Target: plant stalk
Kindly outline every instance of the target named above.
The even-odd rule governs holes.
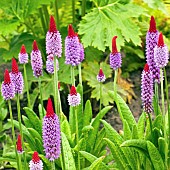
[[[79,74],[79,83],[81,86],[81,96],[82,110],[82,114],[83,112],[83,90],[82,77],[81,64],[81,62],[78,66]]]
[[[117,84],[115,83],[117,83],[118,69],[115,70],[114,81],[114,99],[116,102],[117,98]]]
[[[55,7],[54,8],[55,12],[56,22],[58,30],[60,29],[59,17],[58,8],[58,0],[55,0],[55,4],[54,2]]]
[[[58,89],[58,75],[57,71],[56,62],[57,58],[56,57],[58,56],[55,56],[54,59],[54,99],[55,105],[54,103],[55,107],[55,113],[59,116],[59,120],[61,116],[60,117],[59,108],[59,104]]]
[[[20,102],[20,98],[18,93],[17,96],[17,108],[18,116],[19,126],[21,138],[21,144],[24,152],[23,153],[24,159],[24,163],[26,170],[27,170],[27,165],[25,151],[24,143],[23,136],[22,126],[21,117]]]
[[[155,86],[155,91],[156,105],[157,105],[156,109],[156,113],[154,114],[158,115],[159,114],[158,109],[159,111],[159,102],[158,98],[159,100],[158,87],[158,83],[156,81]]]
[[[74,70],[74,66],[71,66],[71,81],[73,86],[75,86],[75,81]]]
[[[100,110],[98,111],[101,111],[102,105],[102,82],[100,82]]]
[[[55,170],[55,162],[53,161],[51,161],[51,164],[52,170]]]
[[[82,0],[82,17],[85,16],[86,6],[86,0]]]
[[[20,169],[19,160],[19,159],[16,147],[16,140],[14,127],[13,118],[11,105],[11,101],[9,100],[8,99],[8,104],[9,108],[10,116],[12,128],[12,131],[13,143],[15,150],[16,157],[17,161],[17,166],[18,170]]]
[[[73,107],[76,108],[74,110],[76,122],[76,141],[78,148],[78,170],[80,170],[80,161],[79,148],[78,144],[79,142],[79,136],[78,123],[77,109],[77,107]]]
[[[44,34],[46,34],[46,30],[47,32],[46,27],[45,21],[43,15],[42,8],[39,8],[40,17],[41,21]]]
[[[24,66],[24,78],[25,82],[24,83],[26,88],[27,94],[28,103],[28,107],[31,108],[30,98],[29,91],[28,83],[27,76],[26,66],[24,63],[23,68]]]
[[[75,23],[75,0],[72,0],[72,12],[73,24]]]
[[[42,91],[41,82],[41,78],[39,76],[38,81],[39,87],[40,97],[40,101],[42,110],[42,114],[45,115],[44,112],[43,104]]]

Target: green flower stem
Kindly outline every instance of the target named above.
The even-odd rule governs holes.
[[[120,107],[119,103],[117,99],[117,84],[115,83],[117,83],[118,69],[115,70],[114,81],[114,100],[117,106],[118,111],[120,115],[120,117],[123,123],[124,118],[123,120],[123,117]]]
[[[82,0],[82,18],[85,14],[86,8],[86,0]]]
[[[42,93],[41,82],[41,78],[39,76],[38,81],[39,87],[40,97],[40,101],[42,110],[42,114],[45,115],[44,113],[43,102]]]
[[[75,85],[75,81],[74,70],[74,66],[71,66],[71,82],[74,87]]]
[[[75,23],[75,0],[72,0],[72,12],[73,24]]]
[[[54,60],[54,99],[55,105],[54,103],[55,107],[55,112],[59,117],[60,118],[59,108],[59,104],[58,100],[59,102],[58,95],[58,76],[56,64],[56,59],[57,59],[55,55]]]
[[[155,86],[155,93],[156,105],[157,105],[155,113],[157,116],[159,114],[158,109],[159,111],[159,102],[158,98],[159,100],[158,87],[158,83],[156,81]]]
[[[48,30],[49,20],[50,16],[49,18],[49,14],[47,9],[47,5],[43,5],[43,9],[45,17],[46,23],[46,32]]]
[[[164,72],[165,82],[166,96],[167,100],[168,112],[168,126],[169,132],[168,136],[170,137],[170,116],[169,103],[168,87],[167,75],[166,74],[166,70],[164,67]],[[168,157],[170,157],[170,140],[168,140]],[[168,165],[168,169],[170,169],[170,162]]]
[[[21,158],[21,154],[18,154],[18,156],[20,168],[19,170],[22,170],[22,165]],[[24,166],[24,168],[25,168],[25,167]]]
[[[19,126],[21,138],[21,142],[23,150],[25,151],[24,143],[23,136],[22,126],[21,119],[20,103],[20,98],[18,93],[17,96],[17,108],[18,116]],[[24,163],[26,170],[27,170],[27,165],[25,152],[23,153],[24,159]]]
[[[23,65],[24,69],[24,81],[25,79],[24,83],[26,88],[27,94],[28,103],[28,107],[31,108],[30,98],[29,91],[28,83],[27,76],[26,68],[25,64]]]
[[[82,113],[83,111],[83,90],[82,79],[82,75],[81,66],[81,62],[78,66],[79,74],[79,83],[81,86],[81,97],[82,109]]]
[[[166,127],[165,112],[164,99],[164,95],[163,80],[163,73],[162,69],[160,69],[160,73],[161,85],[161,91],[162,105],[162,112],[163,116],[164,128],[164,136],[166,142],[167,140]],[[167,167],[167,161],[168,157],[167,159],[168,155],[167,152],[168,154],[167,149],[167,145],[165,142],[165,167]]]
[[[47,32],[46,27],[45,21],[43,15],[42,8],[39,8],[39,12],[40,16],[39,14],[40,17],[43,30],[44,34],[46,34],[46,30]]]
[[[148,115],[149,119],[149,123],[151,132],[152,140],[154,140],[153,135],[153,130],[152,123],[151,114],[149,114],[145,113]]]
[[[14,127],[13,118],[11,105],[11,101],[9,100],[8,99],[8,104],[9,108],[10,116],[12,128],[12,131],[13,143],[15,150],[16,157],[17,161],[17,166],[18,170],[20,169],[19,160],[19,159],[16,147],[16,140]]]
[[[102,82],[100,82],[100,110],[98,111],[101,111],[102,105]]]
[[[74,110],[76,122],[76,143],[78,147],[77,146],[78,150],[78,154],[77,152],[78,156],[78,170],[80,170],[80,161],[79,148],[78,144],[79,142],[79,133],[78,128],[79,130],[78,125],[78,120],[77,111],[77,107],[78,106],[74,107]]]
[[[52,170],[55,170],[55,162],[53,161],[51,161],[51,164]]]
[[[56,22],[58,30],[60,29],[59,17],[58,8],[58,0],[55,0],[54,6],[55,4],[54,8],[55,12]]]

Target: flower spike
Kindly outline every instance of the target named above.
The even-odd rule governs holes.
[[[50,16],[50,21],[49,32],[57,32],[57,30],[55,20],[53,16]]]

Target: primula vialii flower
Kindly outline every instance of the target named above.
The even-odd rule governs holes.
[[[70,24],[68,28],[68,35],[65,40],[65,56],[66,58],[65,63],[68,64],[72,65],[73,66],[78,66],[76,65],[80,64],[80,44],[79,39],[77,35],[74,31],[72,25]]]
[[[43,74],[42,71],[43,67],[43,63],[41,53],[39,49],[38,48],[36,41],[34,39],[33,45],[33,49],[31,53],[31,64],[34,76],[37,77],[41,76]]]
[[[2,83],[1,88],[1,92],[4,99],[4,100],[8,100],[12,99],[15,95],[15,87],[13,83],[10,79],[10,76],[8,71],[6,68],[4,75],[4,81]]]
[[[15,59],[13,57],[12,60],[12,71],[10,73],[10,78],[13,83],[15,87],[15,93],[18,94],[16,93],[22,94],[24,86],[24,82],[23,77],[21,72],[19,72],[18,67],[18,65]]]
[[[20,134],[19,133],[17,140],[17,152],[21,154],[22,153],[23,153],[22,145],[21,138]]]
[[[32,156],[32,160],[30,161],[29,166],[30,170],[43,170],[43,163],[40,159],[38,155],[38,152],[35,151]]]
[[[101,67],[97,76],[97,80],[100,82],[104,82],[106,78],[103,72],[102,68]]]
[[[28,54],[26,53],[26,49],[24,45],[22,45],[21,48],[19,55],[18,54],[19,62],[20,64],[24,64],[28,63]]]
[[[51,54],[47,56],[46,67],[47,72],[51,74],[55,73],[54,72],[54,56]],[[59,64],[57,58],[56,60],[56,66],[57,70],[56,68],[57,72],[59,69]]]
[[[53,16],[51,16],[50,19],[50,24],[49,29],[46,35],[46,52],[48,55],[52,54],[54,56],[61,57],[62,49],[62,43],[61,36],[58,30],[57,30],[55,21]]]
[[[68,96],[68,101],[70,106],[76,106],[80,104],[81,103],[81,99],[80,94],[76,92],[76,88],[73,86],[72,85],[70,92],[70,94]]]
[[[143,106],[144,111],[147,113],[151,113],[153,109],[152,105],[153,95],[153,80],[152,73],[149,68],[148,64],[145,64],[144,69],[142,73],[141,88],[141,95]]]
[[[159,33],[156,28],[156,24],[155,20],[153,16],[151,16],[150,22],[150,26],[146,36],[146,56],[147,62],[151,71],[152,71],[153,78],[154,82],[158,82],[159,84],[160,80],[160,70],[157,66],[154,60],[154,49],[157,44],[158,40]]]
[[[166,66],[168,62],[169,56],[168,49],[166,45],[164,43],[163,36],[161,32],[159,35],[158,44],[155,46],[154,51],[154,58],[156,65],[160,68],[162,68]]]
[[[116,40],[117,36],[114,36],[112,40],[112,53],[110,53],[110,64],[111,68],[113,68],[115,70],[121,67],[122,59],[121,58],[121,54],[118,52],[116,44]]]
[[[61,136],[60,131],[60,126],[58,117],[54,112],[51,99],[49,97],[47,105],[47,110],[46,115],[43,119],[43,143],[44,149],[46,156],[50,161],[54,161],[55,159],[59,158],[61,150],[61,146],[60,145],[61,141],[60,140]]]

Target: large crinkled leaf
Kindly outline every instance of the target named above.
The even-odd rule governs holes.
[[[85,15],[79,25],[79,34],[82,35],[82,43],[83,43],[85,47],[90,46],[96,47],[100,50],[105,51],[105,50],[108,45],[111,51],[111,42],[113,36],[116,35],[118,36],[117,43],[119,50],[121,46],[125,45],[124,44],[124,38],[127,42],[131,41],[136,45],[140,45],[141,41],[140,37],[141,33],[139,30],[139,28],[132,18],[138,18],[141,14],[145,14],[145,12],[143,8],[137,5],[130,3],[123,5],[119,3],[119,1],[112,0],[108,1],[108,0],[101,1],[93,0],[96,7],[92,9],[92,11]]]

